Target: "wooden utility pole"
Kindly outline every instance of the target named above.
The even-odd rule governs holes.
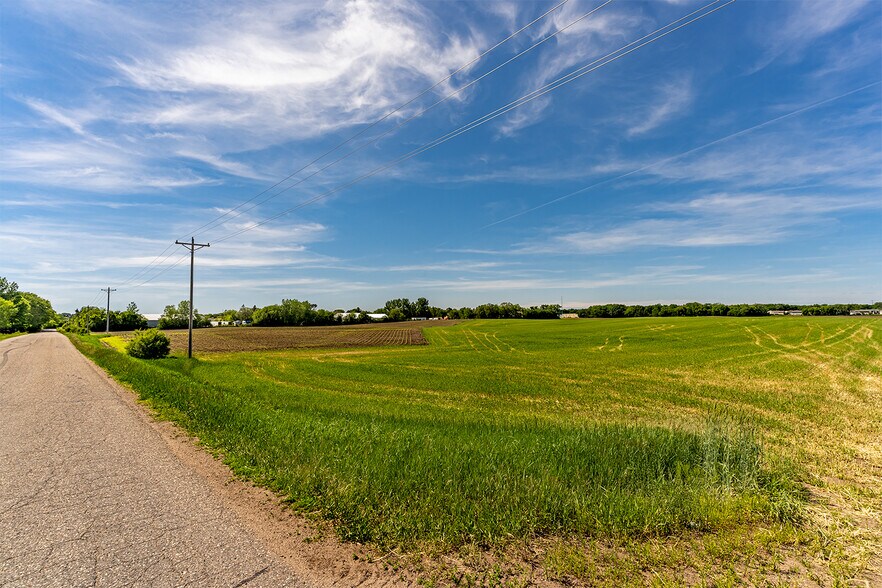
[[[195,243],[195,238],[191,237],[191,243],[176,241],[175,243],[183,246],[189,250],[191,254],[190,275],[189,317],[188,330],[188,358],[192,358],[192,338],[193,330],[194,308],[193,296],[194,288],[194,255],[195,251],[204,247],[210,247],[210,243],[202,244]]]
[[[112,291],[116,291],[116,289],[113,289],[108,286],[106,289],[101,289],[102,292],[107,291],[106,321],[106,332],[109,333],[110,331],[110,294]]]

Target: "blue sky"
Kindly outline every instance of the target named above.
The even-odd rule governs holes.
[[[197,253],[197,309],[213,311],[298,297],[327,308],[376,307],[391,297],[426,297],[440,307],[496,302],[587,304],[705,301],[867,302],[882,299],[882,3],[875,1],[738,1],[611,62],[602,58],[709,3],[684,0],[644,2],[571,0],[372,128],[367,127],[552,8],[557,2],[411,2],[407,1],[120,3],[94,1],[12,2],[0,14],[0,273],[66,310],[101,301],[100,287],[115,286],[114,308],[133,300],[147,313],[187,297],[188,269],[183,248],[168,245],[191,236],[213,245]],[[586,74],[405,161],[395,160],[576,70]],[[267,192],[270,187],[364,128],[365,132],[336,152]],[[555,35],[477,82],[472,82],[550,35]],[[356,149],[353,154],[313,175],[313,171]]]

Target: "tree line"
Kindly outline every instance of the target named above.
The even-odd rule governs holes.
[[[105,309],[92,306],[87,306],[77,310],[62,326],[63,330],[76,333],[87,333],[91,331],[104,331],[107,327],[107,321],[108,315]],[[135,302],[130,302],[125,311],[110,311],[110,331],[133,331],[147,328],[147,320],[140,312]]]
[[[61,318],[53,309],[49,301],[31,292],[20,291],[16,282],[10,282],[6,277],[0,277],[0,333],[36,332],[46,328],[53,328],[61,324]]]
[[[557,319],[564,313],[577,315],[582,318],[680,317],[711,316],[730,316],[734,317],[767,316],[770,310],[799,310],[806,315],[848,315],[851,310],[869,307],[864,304],[808,305],[699,303],[638,305],[606,304],[566,310],[557,304],[526,306],[509,302],[482,304],[474,307],[446,308],[431,305],[427,298],[421,297],[413,301],[407,298],[389,299],[383,307],[370,312],[360,308],[325,310],[306,300],[284,299],[280,303],[262,307],[242,305],[239,309],[229,309],[215,314],[202,314],[194,309],[194,328],[209,327],[212,320],[235,321],[256,326],[321,326],[386,321],[391,322],[415,319]],[[103,331],[106,327],[107,315],[105,309],[89,306],[77,310],[62,327],[74,332]],[[147,322],[133,301],[125,311],[110,311],[110,331],[130,331],[147,328]],[[161,329],[187,329],[189,317],[189,302],[185,300],[175,305],[166,305],[157,325]],[[19,299],[24,300],[39,313],[40,304],[49,302],[28,293],[19,293]],[[0,332],[3,324],[3,306],[0,306]],[[379,319],[370,318],[370,314],[386,316]],[[882,308],[882,301],[871,306]]]
[[[625,305],[621,304],[596,305],[569,311],[583,318],[611,318],[656,317],[729,316],[739,317],[756,316],[766,316],[772,310],[789,311],[787,310],[800,311],[805,315],[821,316],[848,315],[851,310],[871,307],[882,308],[882,303],[876,303],[871,306],[864,304],[806,305],[791,305],[779,303],[765,304],[734,304],[689,302],[684,304]]]

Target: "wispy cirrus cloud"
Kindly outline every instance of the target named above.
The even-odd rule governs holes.
[[[43,295],[50,297],[56,306],[64,309],[85,304],[99,288],[111,283],[118,287],[120,299],[143,301],[155,310],[180,297],[186,276],[188,255],[181,247],[171,246],[173,239],[166,236],[135,236],[116,228],[112,221],[95,221],[101,232],[74,222],[48,221],[29,218],[0,221],[0,247],[5,253],[2,272],[17,275],[27,274],[32,282],[44,285]],[[279,228],[263,226],[250,231],[237,240],[200,250],[197,261],[201,287],[250,279],[241,277],[245,271],[249,274],[268,272],[277,276],[340,263],[336,257],[318,253],[314,246],[330,238],[330,227],[319,222],[301,221]],[[221,226],[224,232],[243,228],[249,220],[241,219]],[[184,232],[183,223],[170,221],[167,231]],[[91,246],[57,247],[60,242],[71,244],[95,244]],[[261,278],[264,287],[269,278]],[[119,215],[130,214],[120,210]]]
[[[807,50],[819,39],[855,21],[869,6],[878,5],[871,0],[842,0],[835,2],[827,2],[812,0],[798,0],[779,4],[786,12],[782,19],[770,19],[766,25],[760,29],[758,39],[765,48],[765,53],[760,62],[755,65],[754,71],[761,69],[779,59],[789,63],[802,58]]]
[[[694,152],[688,151],[681,157],[654,159],[612,159],[590,167],[593,172],[602,174],[641,171],[639,177],[679,183],[724,183],[732,190],[746,190],[759,188],[789,188],[806,184],[815,184],[841,188],[878,190],[882,185],[882,152],[878,147],[878,126],[881,119],[878,105],[854,106],[848,115],[823,113],[812,117],[802,117],[766,128],[750,127],[746,131],[757,130],[748,136],[740,132],[723,138],[723,142],[714,141]],[[857,133],[858,128],[866,132]]]
[[[138,192],[199,186],[214,183],[212,179],[200,175],[181,165],[176,169],[153,164],[147,159],[112,144],[102,144],[88,141],[52,140],[44,139],[18,142],[0,147],[0,165],[6,180],[45,186],[53,186],[100,192]]]
[[[657,247],[692,248],[763,245],[782,241],[792,236],[795,231],[820,226],[835,220],[835,215],[862,210],[882,210],[882,202],[875,198],[848,198],[828,196],[790,196],[761,194],[719,194],[678,202],[650,204],[642,207],[641,218],[616,225],[553,233],[543,240],[524,244],[512,251],[517,254],[604,254]]]
[[[645,112],[640,113],[639,119],[634,120],[627,131],[627,136],[632,137],[645,134],[661,126],[684,113],[693,103],[695,95],[692,78],[689,74],[681,74],[663,83],[653,93],[658,96],[658,100],[654,101]]]
[[[643,15],[626,7],[608,6],[567,28],[551,42],[555,50],[542,53],[535,65],[522,75],[518,87],[518,97],[540,88],[576,67],[593,61],[626,44],[632,35],[648,25],[649,20]],[[547,95],[527,103],[504,117],[498,129],[502,135],[511,135],[542,120],[553,98]],[[534,34],[537,39],[569,26],[581,16],[600,4],[597,2],[569,2]]]
[[[468,36],[432,34],[440,28],[433,14],[416,3],[402,1],[329,2],[317,7],[276,1],[234,8],[210,8],[198,16],[201,22],[171,44],[149,37],[125,54],[113,57],[111,66],[122,76],[121,82],[154,94],[154,100],[128,111],[128,117],[138,122],[203,131],[214,136],[234,133],[240,143],[247,138],[249,148],[259,148],[275,142],[318,135],[375,119],[423,87],[477,55],[476,41]]]
[[[365,0],[304,5],[273,0],[236,6],[208,4],[198,10],[173,4],[156,10],[131,11],[113,2],[72,1],[63,5],[22,2],[23,9],[39,14],[41,21],[95,40],[93,52],[83,48],[75,57],[93,68],[86,87],[53,98],[18,96],[38,118],[29,134],[15,149],[7,148],[6,180],[52,185],[64,181],[82,189],[125,190],[136,184],[143,187],[192,185],[150,172],[154,160],[173,158],[185,170],[193,161],[225,174],[261,180],[278,174],[271,158],[263,157],[258,167],[242,156],[372,121],[475,56],[484,40],[482,32],[442,30],[436,14],[416,2]],[[57,152],[72,149],[96,164],[71,166],[60,158],[45,158],[38,170],[32,165],[36,154],[27,143]],[[453,81],[438,87],[439,92],[451,89]]]

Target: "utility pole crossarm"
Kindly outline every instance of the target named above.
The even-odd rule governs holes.
[[[194,309],[193,301],[194,283],[194,254],[196,250],[206,247],[210,247],[209,243],[203,244],[195,243],[195,238],[191,237],[190,243],[176,240],[175,243],[183,246],[191,252],[190,277],[189,317],[188,328],[188,358],[192,358],[192,340]]]

